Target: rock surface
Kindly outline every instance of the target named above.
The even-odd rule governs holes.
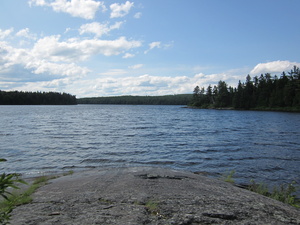
[[[13,210],[11,224],[25,224],[29,225],[38,224],[48,225],[69,224],[75,225],[90,224],[179,224],[183,225],[194,224],[300,224],[300,210],[282,203],[248,191],[224,182],[193,173],[159,168],[133,167],[131,168],[114,168],[81,172],[51,180],[50,183],[38,189],[33,196],[34,200],[29,204],[20,206]]]

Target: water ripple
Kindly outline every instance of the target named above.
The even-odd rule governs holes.
[[[0,123],[2,127],[0,134],[0,157],[9,160],[0,164],[0,171],[21,173],[29,175],[53,172],[70,169],[75,170],[112,166],[159,166],[192,171],[200,171],[217,176],[227,171],[235,170],[237,174],[237,181],[245,183],[251,179],[261,178],[266,182],[275,183],[288,182],[294,179],[299,179],[300,169],[300,139],[300,119],[299,114],[291,113],[282,113],[218,110],[198,110],[182,108],[178,106],[132,106],[110,105],[80,105],[76,106],[1,106],[1,112]]]

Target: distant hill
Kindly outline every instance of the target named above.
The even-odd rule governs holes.
[[[81,98],[77,99],[77,103],[80,104],[119,104],[140,105],[185,105],[189,104],[192,100],[194,95],[190,94],[179,94],[177,95],[153,96],[123,96],[105,97],[101,97]]]

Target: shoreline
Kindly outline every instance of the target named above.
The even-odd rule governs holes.
[[[238,109],[231,107],[203,107],[191,106],[187,106],[182,108],[196,109],[200,109],[215,110],[228,110],[245,111],[257,111],[274,112],[281,112],[296,113],[300,113],[300,109],[294,108],[258,108],[242,109]]]

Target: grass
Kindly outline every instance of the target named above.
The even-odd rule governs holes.
[[[235,174],[235,170],[231,170],[233,171],[228,171],[222,174],[222,176],[221,180],[225,181],[226,182],[234,184],[233,183],[235,182],[233,178],[234,174]]]
[[[0,224],[9,224],[10,214],[13,209],[17,206],[31,203],[33,199],[32,200],[32,195],[37,189],[46,184],[50,179],[54,179],[58,177],[59,176],[42,176],[35,178],[35,179],[25,191],[21,191],[25,189],[23,187],[20,192],[20,187],[14,186],[15,190],[15,191],[9,193],[9,196],[8,196],[0,201]],[[63,176],[69,175],[73,174],[73,170],[63,174]],[[20,183],[28,185],[27,183],[23,182]]]
[[[277,186],[275,186],[271,189],[267,184],[263,183],[257,183],[253,180],[251,180],[249,185],[248,185],[247,189],[251,191],[271,198],[277,200],[295,207],[300,208],[300,198],[299,200],[295,194],[294,193],[300,188],[296,185],[296,181],[289,184],[284,184]],[[224,173],[221,178],[223,181],[234,184],[234,180],[233,177],[236,171],[232,170]]]
[[[298,187],[296,186],[296,182],[293,182],[289,184],[284,184],[277,186],[273,187],[272,191],[270,191],[270,189],[267,184],[261,183],[257,183],[253,180],[252,179],[248,188],[249,190],[257,193],[271,198],[282,202],[288,204],[297,208],[300,208],[300,201],[296,196],[294,193],[296,192]]]
[[[153,215],[159,215],[159,205],[157,201],[149,200],[150,201],[146,202],[145,207],[147,211]]]
[[[0,202],[0,210],[3,211],[7,210],[10,207],[15,207],[23,204],[27,204],[31,202],[33,200],[32,199],[31,195],[40,187],[46,184],[48,180],[56,178],[55,176],[43,176],[36,178],[33,182],[25,191],[20,193],[20,191],[19,190],[12,192],[10,196],[6,199],[4,201]]]

